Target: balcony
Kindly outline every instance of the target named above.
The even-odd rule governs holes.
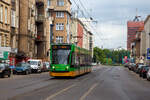
[[[36,0],[36,5],[39,6],[44,6],[44,0]]]
[[[37,15],[36,17],[36,21],[37,23],[41,23],[45,20],[45,16],[43,15]]]
[[[36,39],[34,40],[37,42],[42,42],[46,41],[46,37],[41,35],[37,35]]]
[[[11,0],[11,4],[12,10],[16,10],[16,1],[15,0]]]
[[[55,7],[53,6],[47,6],[48,11],[50,11],[54,10]]]

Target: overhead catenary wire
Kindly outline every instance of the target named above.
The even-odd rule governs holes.
[[[73,0],[72,0],[76,6],[78,10],[80,10],[82,14],[82,16],[86,19],[84,20],[89,20],[90,19],[90,15],[88,19],[87,16],[86,17],[85,12],[88,13],[86,9],[81,1],[79,0],[78,1],[80,4],[81,5],[80,7],[78,3],[77,2],[77,1]],[[92,24],[89,25],[93,28],[95,29],[93,30],[95,34],[97,35],[100,40],[102,40],[100,36],[101,35],[97,33],[95,28],[96,27],[92,26]],[[84,24],[88,29],[88,27],[84,22]],[[84,11],[80,8],[82,7],[84,10]],[[88,15],[90,14],[86,14]],[[92,22],[92,21],[91,20],[91,22]],[[95,30],[96,31],[94,31],[94,30]]]

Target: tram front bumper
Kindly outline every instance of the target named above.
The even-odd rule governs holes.
[[[50,72],[50,76],[55,77],[68,77],[66,76],[70,77],[69,76],[73,77],[76,76],[75,72],[73,71],[69,71],[71,72]]]

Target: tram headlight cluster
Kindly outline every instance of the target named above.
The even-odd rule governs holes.
[[[66,70],[70,69],[69,68],[69,66],[66,66]]]
[[[52,66],[52,69],[55,69],[55,66]]]

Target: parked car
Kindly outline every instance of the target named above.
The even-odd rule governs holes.
[[[147,80],[150,81],[150,67],[147,73]]]
[[[133,63],[131,65],[131,70],[134,71],[136,67],[136,65],[137,64]]]
[[[126,64],[125,62],[124,67],[128,67],[129,66],[129,62],[127,63]]]
[[[14,74],[18,74],[21,73],[27,75],[27,74],[31,74],[31,68],[29,64],[24,62],[20,62],[22,63],[18,63],[15,68],[14,70]]]
[[[137,66],[144,65],[143,63],[137,63],[136,69],[137,68],[139,67]]]
[[[132,70],[132,68],[136,65],[133,63],[129,63],[128,69],[131,70]]]
[[[142,77],[142,73],[144,69],[146,66],[147,65],[142,65],[140,69],[139,70],[139,76]]]
[[[4,63],[0,63],[0,75],[3,79],[6,75],[9,77],[11,76],[11,67],[10,69],[9,64]]]
[[[42,71],[46,72],[47,71],[48,71],[50,67],[50,63],[48,62],[43,62],[43,66]]]
[[[143,70],[142,70],[141,75],[144,79],[145,78],[147,77],[148,69],[149,71],[149,66],[144,66]]]
[[[137,70],[136,68],[136,72],[138,75],[140,71],[142,67],[143,66],[145,65],[138,65]]]
[[[42,72],[43,65],[42,60],[34,59],[29,59],[28,62],[30,65],[33,73],[34,72]]]

